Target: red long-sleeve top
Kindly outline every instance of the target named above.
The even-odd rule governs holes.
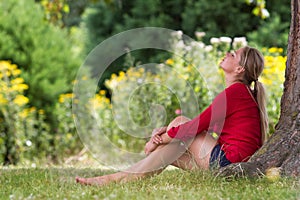
[[[205,131],[218,133],[219,136],[218,141],[225,153],[227,159],[232,163],[246,161],[262,146],[261,137],[260,118],[259,109],[256,102],[245,84],[239,83],[235,83],[227,88],[222,92],[213,100],[212,104],[199,115],[193,119],[179,126],[171,128],[167,133],[171,138],[176,138],[184,141],[197,135]]]

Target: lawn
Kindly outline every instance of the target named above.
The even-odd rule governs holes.
[[[270,181],[266,178],[254,179],[249,179],[225,180],[224,178],[216,177],[210,173],[201,171],[189,172],[176,169],[165,170],[161,175],[133,182],[121,184],[111,184],[105,187],[89,186],[83,186],[75,183],[74,179],[76,175],[88,177],[95,175],[100,175],[109,173],[111,171],[98,169],[79,168],[63,167],[65,168],[50,167],[48,168],[4,168],[0,169],[0,199],[97,199],[192,199],[273,199],[300,199],[300,191],[299,180],[283,178],[277,181]]]

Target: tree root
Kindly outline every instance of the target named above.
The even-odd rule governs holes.
[[[243,177],[254,178],[258,178],[264,175],[264,174],[257,165],[256,163],[248,162],[244,162],[242,163],[237,163],[231,164],[225,167],[219,169],[219,170],[217,173],[217,177],[223,177],[229,179],[231,179]]]

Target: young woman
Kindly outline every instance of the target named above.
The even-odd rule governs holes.
[[[170,164],[186,170],[199,169],[209,169],[215,167],[223,167],[229,164],[239,162],[245,162],[261,147],[264,142],[268,124],[265,103],[265,93],[262,83],[258,79],[264,67],[264,60],[262,54],[256,49],[248,46],[239,49],[232,53],[227,53],[219,65],[224,70],[226,85],[226,89],[219,94],[213,101],[211,105],[198,116],[191,120],[183,116],[177,117],[166,127],[155,129],[150,140],[145,147],[145,152],[148,156],[124,171],[102,176],[89,178],[75,178],[78,183],[90,185],[92,184],[99,185],[105,185],[111,182],[126,182],[159,173]]]

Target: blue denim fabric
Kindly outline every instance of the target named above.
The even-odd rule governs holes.
[[[210,169],[213,169],[227,166],[228,165],[232,163],[226,158],[225,153],[222,149],[221,151],[221,147],[218,143],[213,149],[211,153],[210,162],[209,160]]]

